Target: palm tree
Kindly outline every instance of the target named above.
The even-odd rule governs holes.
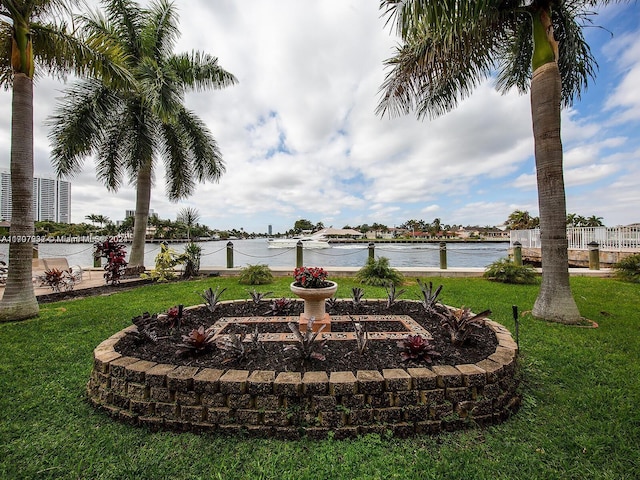
[[[85,216],[85,218],[95,224],[99,224],[101,228],[102,228],[104,224],[109,223],[110,221],[109,217],[101,214],[90,214]]]
[[[590,216],[584,219],[584,225],[582,226],[589,227],[600,227],[604,226],[603,219],[603,217],[599,217],[595,215]]]
[[[190,241],[191,237],[191,230],[197,223],[200,218],[200,215],[197,209],[192,207],[185,207],[179,211],[177,217],[177,221],[186,225],[187,229],[187,237]]]
[[[11,238],[32,238],[34,231],[32,202],[33,162],[33,81],[36,74],[42,71],[59,78],[71,71],[79,75],[105,75],[105,79],[116,78],[123,73],[118,71],[118,52],[99,39],[94,43],[85,41],[77,32],[69,31],[63,19],[67,18],[73,3],[60,0],[0,0],[0,85],[13,89],[10,167],[11,172],[12,210],[10,233]],[[31,281],[32,273],[32,242],[11,242],[9,248],[9,271],[4,294],[0,303],[0,321],[27,319],[38,315],[38,306]]]
[[[144,266],[144,247],[154,168],[159,158],[164,159],[168,199],[175,201],[193,194],[196,181],[217,181],[225,169],[219,150],[210,132],[201,120],[184,106],[184,95],[188,89],[222,88],[236,83],[235,77],[221,68],[216,58],[201,52],[175,55],[172,51],[179,33],[177,17],[173,4],[165,0],[153,1],[146,10],[130,0],[110,0],[105,3],[106,18],[95,12],[83,20],[94,36],[108,36],[128,54],[127,68],[136,81],[119,89],[96,81],[86,81],[71,87],[51,120],[53,127],[50,137],[53,145],[52,160],[59,175],[66,176],[79,172],[85,157],[92,153],[96,156],[98,178],[103,181],[109,190],[117,191],[126,173],[136,186],[136,199],[133,240],[129,264],[132,268]]]
[[[590,10],[597,4],[608,4],[608,0],[548,0],[479,2],[475,1],[382,0],[381,5],[390,21],[394,22],[402,41],[394,56],[385,62],[392,68],[382,86],[383,96],[377,113],[405,114],[415,109],[419,118],[439,116],[451,110],[481,82],[497,70],[497,88],[504,92],[516,86],[520,92],[530,91],[534,137],[540,218],[543,274],[541,288],[533,308],[535,317],[566,323],[579,323],[581,318],[569,286],[565,195],[560,120],[561,104],[570,105],[586,86],[595,69],[595,61],[582,34],[582,26]]]
[[[534,228],[536,226],[536,217],[532,217],[528,211],[515,210],[515,211],[511,213],[505,223],[508,229],[513,230],[521,230]]]

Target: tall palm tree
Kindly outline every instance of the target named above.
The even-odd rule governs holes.
[[[105,75],[105,79],[114,78],[125,72],[118,71],[118,51],[101,41],[87,42],[76,32],[68,30],[64,18],[70,19],[69,14],[74,3],[61,0],[0,0],[0,85],[13,89],[10,167],[11,172],[12,210],[10,237],[27,241],[11,242],[9,246],[9,271],[4,294],[0,303],[0,321],[26,319],[38,315],[38,306],[32,283],[32,238],[34,231],[34,217],[32,208],[33,158],[33,90],[34,76],[41,71],[59,78],[71,71],[79,75]]]
[[[109,190],[117,191],[126,173],[137,188],[133,240],[129,266],[144,266],[144,247],[154,169],[159,157],[164,161],[168,197],[174,201],[193,194],[196,181],[217,180],[224,170],[221,154],[210,132],[200,119],[183,105],[185,92],[190,89],[222,88],[236,83],[235,77],[220,67],[216,58],[204,53],[172,54],[179,33],[177,16],[173,4],[166,0],[157,0],[144,10],[131,0],[108,0],[103,3],[106,17],[96,12],[83,19],[90,31],[99,36],[108,36],[128,54],[127,68],[136,80],[124,88],[117,88],[95,81],[84,81],[70,88],[51,120],[53,127],[50,137],[53,145],[52,160],[59,176],[69,176],[79,171],[86,156],[95,153],[97,175]]]
[[[543,277],[540,291],[533,308],[533,316],[565,323],[579,323],[581,318],[569,286],[565,195],[560,120],[561,104],[570,105],[586,86],[589,78],[593,76],[596,64],[582,33],[582,27],[589,12],[596,4],[608,4],[608,0],[497,0],[484,2],[468,0],[382,0],[381,7],[391,22],[395,24],[402,41],[394,56],[385,62],[392,68],[382,85],[383,96],[377,113],[396,115],[415,110],[419,118],[439,116],[451,110],[479,84],[497,70],[497,88],[504,92],[515,86],[522,92],[530,91],[535,150],[541,235]]]

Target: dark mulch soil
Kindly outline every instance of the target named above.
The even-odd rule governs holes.
[[[38,303],[42,304],[70,300],[80,299],[92,296],[103,295],[109,295],[136,288],[142,285],[153,283],[153,280],[147,279],[136,278],[127,280],[115,285],[107,284],[101,286],[86,288],[82,288],[82,284],[73,290],[67,291],[54,292],[46,294],[41,294],[37,296]]]
[[[155,315],[148,317],[139,317],[134,320],[140,331],[155,332],[156,341],[151,340],[148,335],[128,334],[114,347],[121,354],[161,363],[225,369],[292,371],[343,371],[374,370],[428,366],[428,361],[403,361],[396,340],[369,340],[365,353],[361,355],[356,351],[356,341],[328,341],[321,351],[327,359],[323,361],[314,360],[303,362],[295,350],[285,350],[283,342],[261,342],[259,347],[253,348],[247,343],[245,356],[238,358],[214,345],[207,351],[197,354],[178,354],[183,336],[202,325],[207,328],[222,317],[267,316],[271,303],[263,300],[258,305],[251,302],[218,305],[214,313],[203,307],[185,311],[180,328],[171,328],[168,322],[158,320]],[[331,315],[353,315],[356,320],[358,315],[409,315],[433,335],[432,348],[441,355],[433,358],[433,365],[450,365],[476,363],[492,354],[497,346],[497,339],[493,331],[485,326],[476,329],[470,344],[462,347],[452,347],[448,334],[436,319],[425,315],[420,303],[401,300],[387,309],[386,302],[365,302],[355,307],[351,301],[337,301],[336,305],[326,308]],[[296,317],[302,312],[302,302],[296,300],[287,314]],[[261,328],[261,333],[273,330],[266,322]],[[248,339],[252,329],[247,329]],[[276,331],[283,331],[281,324]],[[381,330],[372,326],[369,330]],[[399,322],[392,322],[395,328]]]

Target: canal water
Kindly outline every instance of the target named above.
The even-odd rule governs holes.
[[[234,267],[243,267],[248,265],[263,264],[276,267],[296,267],[296,248],[280,249],[268,248],[267,239],[263,239],[233,240]],[[439,243],[406,244],[398,243],[380,243],[375,245],[375,256],[388,258],[392,267],[439,267]],[[509,242],[489,243],[447,243],[447,267],[485,267],[496,260],[507,256]],[[364,244],[338,244],[326,249],[304,249],[304,264],[309,266],[336,267],[361,267],[366,263],[368,256],[368,246]],[[40,258],[57,257],[66,257],[70,265],[88,267],[93,265],[93,245],[89,243],[42,243],[37,246]],[[212,241],[199,243],[202,249],[201,267],[225,267],[227,262],[227,241]],[[160,249],[160,244],[150,242],[145,249],[145,267],[154,268],[154,260]],[[0,244],[0,260],[7,261],[8,251],[8,243]],[[176,243],[169,246],[179,253],[183,253],[185,244]]]

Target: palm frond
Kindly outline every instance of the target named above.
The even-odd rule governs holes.
[[[65,25],[45,24],[33,24],[31,28],[33,43],[34,58],[39,67],[44,68],[49,76],[60,78],[64,78],[68,72],[72,72],[79,76],[88,76],[102,78],[107,83],[112,81],[127,82],[132,82],[131,74],[124,66],[126,57],[119,45],[109,41],[107,37],[81,37],[78,32],[67,32]]]
[[[189,143],[189,148],[193,165],[193,172],[199,182],[210,181],[218,181],[221,175],[225,172],[225,168],[221,153],[215,140],[204,122],[196,115],[192,112],[184,109],[179,114],[178,121],[184,130],[187,139]]]
[[[167,181],[167,196],[173,201],[186,197],[193,193],[194,185],[193,176],[191,170],[191,162],[189,162],[187,146],[185,141],[184,134],[179,125],[171,124],[162,124],[163,149],[162,156],[165,160],[166,175]]]
[[[528,13],[521,13],[522,20],[517,22],[509,32],[504,41],[499,55],[500,61],[496,78],[496,87],[498,91],[505,93],[513,87],[516,87],[521,94],[528,92],[532,74],[531,69],[531,60],[533,49],[532,24],[528,17]]]
[[[53,115],[48,118],[46,122],[51,128],[49,136],[52,146],[51,159],[58,176],[68,176],[79,172],[82,168],[82,161],[85,156],[100,149],[103,142],[103,129],[118,108],[119,99],[110,90],[97,80],[87,80],[76,84],[69,88],[66,95],[61,102],[57,105]]]
[[[559,6],[553,10],[554,37],[559,41],[559,54],[558,65],[562,81],[562,101],[564,106],[571,106],[574,100],[580,99],[581,92],[587,89],[589,78],[594,78],[598,67],[597,63],[591,52],[589,45],[585,41],[582,30],[584,25],[591,22],[590,17],[594,13],[585,11],[583,2],[570,1],[566,2],[559,2]]]
[[[217,57],[197,51],[193,51],[190,53],[184,53],[173,56],[167,60],[184,85],[199,91],[210,89],[221,89],[238,83],[236,77],[219,66]]]
[[[156,0],[150,4],[149,8],[146,12],[146,22],[145,27],[142,32],[142,37],[143,47],[146,54],[158,60],[163,60],[172,54],[175,45],[180,33],[178,27],[178,20],[174,5],[166,0]]]

